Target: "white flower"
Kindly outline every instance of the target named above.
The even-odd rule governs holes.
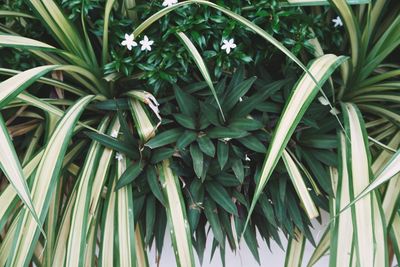
[[[318,99],[321,104],[325,106],[328,105],[329,105],[329,100],[323,96],[320,96]]]
[[[121,42],[121,45],[125,46],[130,50],[131,50],[133,46],[134,47],[138,45],[134,40],[134,36],[132,33],[131,35],[125,34],[125,40]]]
[[[245,154],[245,161],[251,161],[251,159],[247,156],[249,155]]]
[[[119,161],[123,160],[123,158],[124,158],[122,154],[118,153],[116,153],[115,159],[117,159]]]
[[[331,21],[334,23],[334,27],[339,27],[343,26],[343,23],[340,17],[341,16],[337,16],[336,18]]]
[[[116,138],[118,137],[119,132],[117,130],[113,130],[111,134],[111,137]]]
[[[239,97],[239,102],[242,102],[243,101],[242,97]]]
[[[179,2],[176,0],[164,0],[163,4],[162,5],[162,6],[166,6],[169,7]]]
[[[231,140],[233,138],[223,138],[222,141],[227,142]]]
[[[141,41],[140,42],[141,46],[142,44],[141,49],[142,51],[146,50],[151,51],[151,45],[153,45],[154,41],[147,39],[149,38],[145,35],[143,40]]]
[[[226,51],[227,55],[228,54],[232,51],[230,50],[236,48],[236,43],[235,45],[234,40],[232,37],[229,41],[227,40],[223,40],[223,44],[221,48],[221,49]]]

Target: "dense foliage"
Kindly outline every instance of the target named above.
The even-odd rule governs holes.
[[[212,256],[218,247],[224,262],[225,249],[237,250],[238,239],[244,238],[254,257],[259,261],[256,231],[268,244],[272,238],[282,247],[279,230],[289,238],[286,266],[300,265],[305,238],[316,244],[310,231],[310,219],[319,218],[320,209],[331,212],[331,226],[319,243],[310,263],[314,263],[331,246],[331,266],[346,266],[355,257],[360,266],[387,266],[390,256],[386,247],[390,240],[399,258],[400,220],[398,209],[399,183],[399,83],[400,5],[394,1],[352,1],[362,5],[350,6],[341,0],[291,4],[272,0],[242,1],[186,1],[165,7],[163,1],[97,0],[65,0],[57,1],[6,1],[0,5],[0,109],[0,134],[2,181],[0,220],[0,265],[25,266],[32,262],[39,266],[148,265],[146,249],[154,244],[161,256],[166,230],[171,231],[178,266],[193,266],[193,246],[202,263],[209,228],[213,234]],[[231,38],[235,45],[230,52],[223,48]],[[125,43],[137,41],[132,49]],[[373,242],[381,248],[374,250]]]

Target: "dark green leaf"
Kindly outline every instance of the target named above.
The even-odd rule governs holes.
[[[207,218],[207,219],[211,226],[215,239],[220,243],[222,243],[224,239],[224,236],[217,213],[217,208],[215,204],[211,199],[207,198],[206,197],[204,204],[204,212]]]
[[[161,148],[153,151],[152,154],[150,161],[153,165],[154,164],[158,163],[165,159],[169,158],[174,154],[175,150],[172,148]]]
[[[234,187],[240,185],[240,181],[235,177],[237,176],[224,172],[215,176],[215,179],[221,184],[226,187]]]
[[[225,210],[230,213],[235,215],[238,216],[237,210],[236,207],[228,193],[222,185],[218,183],[214,182],[208,182],[206,185],[206,189],[210,197],[217,203]]]
[[[194,117],[199,108],[198,103],[198,102],[195,97],[194,97],[180,89],[178,86],[174,86],[174,91],[176,99],[178,103],[178,105],[182,113],[188,116],[193,117]]]
[[[146,217],[145,222],[146,220],[146,225],[145,244],[148,245],[149,245],[150,241],[152,238],[154,234],[153,233],[155,221],[156,213],[155,215],[156,209],[156,204],[154,196],[151,194],[149,194],[146,200]]]
[[[246,243],[253,255],[256,260],[257,260],[258,264],[260,264],[260,260],[258,250],[258,243],[257,243],[255,227],[253,225],[249,225],[246,229],[244,233],[244,238],[246,242]]]
[[[177,128],[176,129],[172,129],[158,134],[145,144],[152,149],[167,145],[172,143],[176,142],[181,135],[182,134],[182,130]]]
[[[165,205],[165,201],[164,196],[161,189],[160,183],[159,183],[155,169],[153,166],[148,166],[146,170],[146,173],[147,181],[152,192],[157,199],[164,205]]]
[[[270,223],[274,226],[277,227],[277,223],[275,219],[274,210],[271,204],[265,194],[264,193],[260,195],[260,201],[258,202],[261,208],[261,210],[264,215],[268,221]]]
[[[176,122],[184,127],[189,129],[194,130],[196,129],[196,125],[195,120],[191,117],[188,116],[184,114],[173,114],[174,118],[175,118]]]
[[[241,183],[243,183],[244,179],[244,168],[242,160],[235,158],[236,159],[232,159],[232,169],[236,177],[240,182]]]
[[[129,110],[129,105],[127,99],[124,98],[122,99],[107,100],[100,102],[98,102],[92,105],[94,108],[102,110],[115,110],[113,111],[122,110]]]
[[[201,106],[201,114],[205,116],[209,122],[213,124],[215,126],[219,126],[220,124],[218,109],[212,105],[208,103],[202,103]]]
[[[134,179],[138,177],[141,173],[143,168],[142,163],[138,161],[139,162],[131,163],[130,165],[121,176],[118,181],[116,187],[116,191],[126,185],[134,181]]]
[[[190,146],[190,153],[192,158],[194,173],[195,171],[196,176],[200,178],[202,176],[203,170],[203,154],[200,149],[198,145],[196,143],[192,143]]]
[[[187,146],[197,139],[197,133],[193,131],[187,130],[179,137],[179,138],[176,143],[178,149],[181,150],[185,149],[186,147]]]
[[[157,213],[157,222],[155,225],[155,234],[156,248],[159,254],[161,255],[162,250],[164,242],[166,226],[167,224],[167,219],[165,209],[163,206],[162,208],[158,208]]]
[[[229,151],[229,145],[226,143],[222,141],[218,141],[217,150],[217,156],[219,164],[222,170],[226,163],[228,159]]]
[[[212,141],[206,136],[202,136],[197,139],[197,141],[201,151],[205,154],[211,157],[214,157],[215,153],[215,147]]]
[[[267,150],[263,143],[261,143],[261,141],[254,136],[252,135],[247,136],[239,139],[237,140],[249,149],[259,153],[266,153]]]
[[[228,93],[224,98],[222,102],[222,106],[225,113],[229,111],[233,108],[235,104],[239,102],[239,98],[245,95],[247,92],[251,87],[256,80],[257,79],[256,77],[252,77],[252,78],[246,80],[242,82],[236,86],[230,91]]]
[[[207,132],[207,136],[213,139],[216,138],[221,138],[219,139],[226,138],[240,138],[248,135],[248,132],[241,130],[228,128],[222,127],[214,127],[214,128],[210,130]]]
[[[196,230],[196,235],[195,233],[196,239],[194,245],[199,258],[200,265],[202,266],[204,257],[204,253],[206,245],[206,236],[205,227],[198,227]]]
[[[106,135],[93,132],[85,132],[86,135],[90,138],[98,142],[107,147],[115,150],[121,153],[126,154],[129,158],[134,159],[135,159],[139,158],[139,154],[137,150],[134,148],[129,147],[128,145],[123,142],[111,137]]]
[[[246,116],[253,110],[254,110],[257,105],[263,102],[269,97],[277,91],[282,88],[285,83],[287,83],[287,81],[278,81],[267,85],[254,95],[246,99],[236,105],[234,109],[230,112],[231,114],[231,119],[236,118],[242,118]]]
[[[337,139],[336,135],[320,135],[314,136],[311,135],[307,136],[302,136],[301,140],[301,144],[311,147],[323,149],[336,149],[337,147]]]
[[[229,127],[231,128],[248,131],[252,131],[257,130],[263,128],[263,124],[257,120],[245,118],[240,118],[242,119],[236,119],[230,122]]]

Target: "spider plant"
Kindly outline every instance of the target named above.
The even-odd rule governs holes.
[[[29,51],[44,63],[40,66],[26,70],[0,69],[0,75],[11,76],[0,83],[0,107],[2,112],[0,142],[3,153],[0,157],[0,166],[8,181],[0,196],[0,228],[4,233],[0,247],[0,265],[25,266],[34,263],[39,266],[119,266],[148,265],[146,248],[154,242],[160,255],[167,224],[172,237],[177,266],[194,266],[193,246],[201,259],[204,252],[207,221],[214,233],[213,252],[218,245],[223,256],[226,238],[231,249],[236,249],[240,238],[244,238],[256,259],[258,255],[255,233],[257,228],[266,239],[277,234],[277,228],[281,227],[290,237],[287,266],[300,263],[305,237],[311,239],[308,220],[318,216],[317,206],[323,206],[327,195],[331,198],[332,213],[335,217],[332,237],[343,236],[338,217],[358,221],[368,219],[365,228],[353,228],[352,259],[369,266],[388,263],[386,229],[392,229],[392,244],[398,244],[396,203],[398,192],[383,195],[375,189],[398,172],[399,153],[392,156],[383,153],[376,166],[372,165],[366,129],[371,128],[371,140],[388,154],[396,147],[396,105],[383,108],[359,102],[393,100],[394,96],[371,96],[371,84],[378,84],[381,91],[390,92],[393,85],[381,85],[397,75],[395,71],[369,76],[391,66],[379,65],[398,45],[398,19],[392,16],[384,33],[373,29],[379,20],[372,18],[381,12],[382,1],[370,5],[366,15],[360,6],[359,18],[355,18],[346,2],[332,1],[341,10],[347,29],[358,33],[357,38],[350,34],[352,51],[350,64],[344,56],[322,55],[305,65],[281,43],[252,22],[219,5],[203,0],[188,0],[160,10],[132,30],[135,38],[142,35],[151,25],[175,10],[188,5],[205,5],[233,19],[275,46],[304,71],[297,83],[278,81],[262,86],[255,84],[256,78],[245,78],[244,71],[239,71],[230,77],[230,83],[213,81],[197,48],[183,32],[178,32],[177,37],[190,53],[205,82],[184,89],[174,86],[173,94],[157,101],[150,93],[134,88],[124,91],[124,80],[117,75],[103,75],[103,69],[110,59],[108,33],[110,14],[115,5],[127,7],[126,15],[135,19],[134,1],[106,0],[102,39],[98,40],[89,32],[83,14],[80,23],[72,23],[53,0],[30,0],[31,14],[4,12],[0,14],[38,19],[50,34],[52,40],[36,40],[22,36],[5,26],[1,27],[0,46]],[[343,82],[336,98],[346,103],[341,105],[344,118],[342,127],[336,115],[329,116],[329,125],[320,130],[319,140],[314,140],[316,129],[299,130],[299,123],[312,123],[304,117],[308,109],[325,110],[325,115],[338,102],[328,99],[324,84],[341,64],[343,72]],[[332,160],[330,156],[319,162],[303,147],[320,149],[320,155],[331,155],[337,146],[326,145],[326,136],[337,129],[339,133],[339,176],[332,170],[334,183],[332,187],[322,174]],[[291,193],[287,198],[265,188],[269,179],[285,192],[286,180],[292,181]],[[328,110],[314,100],[319,91],[330,106]],[[357,106],[375,118],[364,123]],[[360,32],[359,20],[368,26],[364,36]],[[380,243],[379,250],[367,245],[372,239]],[[280,104],[274,109],[265,108],[274,101]],[[287,179],[270,179],[273,173]],[[275,94],[285,86],[287,94]],[[394,143],[382,145],[390,137]],[[343,202],[332,199],[343,195]],[[257,164],[266,155],[264,165]],[[273,114],[274,121],[264,117]],[[382,202],[387,206],[387,211],[381,208]],[[245,164],[254,157],[254,164]],[[368,47],[373,47],[367,58]],[[309,192],[310,183],[315,192]],[[361,50],[355,49],[365,42]],[[278,164],[282,156],[284,165]],[[302,205],[295,202],[298,196]],[[362,179],[354,178],[362,173]]]

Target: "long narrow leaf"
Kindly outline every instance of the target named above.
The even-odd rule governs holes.
[[[173,174],[168,160],[164,160],[161,166],[159,166],[160,178],[160,182],[162,183],[167,202],[166,204],[168,221],[171,228],[171,236],[174,247],[177,266],[195,266],[192,248],[191,236],[190,229],[186,213],[186,206],[184,202],[177,177]]]
[[[285,267],[301,267],[305,244],[306,239],[305,238],[305,237],[300,231],[296,229],[295,234],[295,236],[289,240],[286,252]]]
[[[0,167],[7,178],[8,179],[20,198],[29,210],[40,228],[41,228],[40,220],[36,211],[33,204],[31,195],[29,189],[25,180],[25,177],[20,163],[3,119],[1,115],[0,116]],[[11,194],[13,192],[8,192]]]
[[[66,266],[82,266],[85,258],[83,257],[86,245],[86,237],[88,221],[89,208],[92,184],[97,168],[95,167],[99,166],[99,157],[102,147],[100,143],[93,141],[88,153],[80,174],[76,200],[72,214],[70,231],[67,248]],[[99,132],[105,131],[109,120],[105,119],[101,124],[99,128]]]
[[[88,96],[79,100],[75,105],[71,107],[58,124],[57,127],[47,145],[40,163],[36,172],[32,189],[33,203],[35,208],[38,212],[40,221],[45,219],[49,205],[49,201],[53,191],[55,183],[58,179],[64,156],[74,128],[80,115],[86,106],[93,98],[93,96]],[[39,236],[38,227],[32,219],[25,211],[23,218],[23,231],[18,232],[16,237],[17,243],[17,249],[10,255],[11,259],[11,266],[23,266],[27,265],[31,258],[37,241]]]
[[[297,193],[303,204],[309,218],[312,219],[318,216],[319,213],[315,205],[305,184],[302,176],[298,168],[289,153],[284,150],[282,156],[284,162],[287,170],[295,188]]]
[[[353,225],[358,226],[354,228],[354,244],[356,252],[356,259],[360,266],[388,266],[386,234],[386,228],[384,222],[384,218],[379,197],[375,192],[373,192],[356,202],[352,208],[352,213]],[[364,125],[359,112],[353,104],[343,104],[343,109],[347,134],[350,140],[346,140],[348,144],[347,155],[347,165],[350,182],[350,191],[351,201],[356,196],[361,193],[363,189],[367,187],[371,180],[370,159],[367,138]]]
[[[133,206],[132,185],[128,184],[116,192],[111,193],[116,195],[117,229],[117,250],[119,266],[126,267],[135,266],[136,262],[135,245],[135,228],[133,214],[134,213]],[[118,180],[126,169],[126,158],[117,161],[117,174]]]
[[[262,170],[261,175],[256,188],[246,223],[247,224],[251,214],[262,191],[269,179],[282,154],[285,147],[299,122],[318,92],[318,88],[314,83],[310,75],[304,74],[300,79],[294,88],[289,98],[273,134],[272,138]],[[337,67],[346,60],[346,57],[339,57],[329,54],[321,57],[314,61],[310,66],[310,71],[314,77],[318,80],[321,86],[326,81]]]
[[[189,38],[182,32],[178,32],[177,35],[183,43],[188,51],[191,55],[196,64],[204,78],[206,82],[210,88],[213,95],[215,99],[220,111],[223,118],[225,120],[224,115],[213,84],[210,75],[204,62],[200,54],[197,50],[196,48]]]

